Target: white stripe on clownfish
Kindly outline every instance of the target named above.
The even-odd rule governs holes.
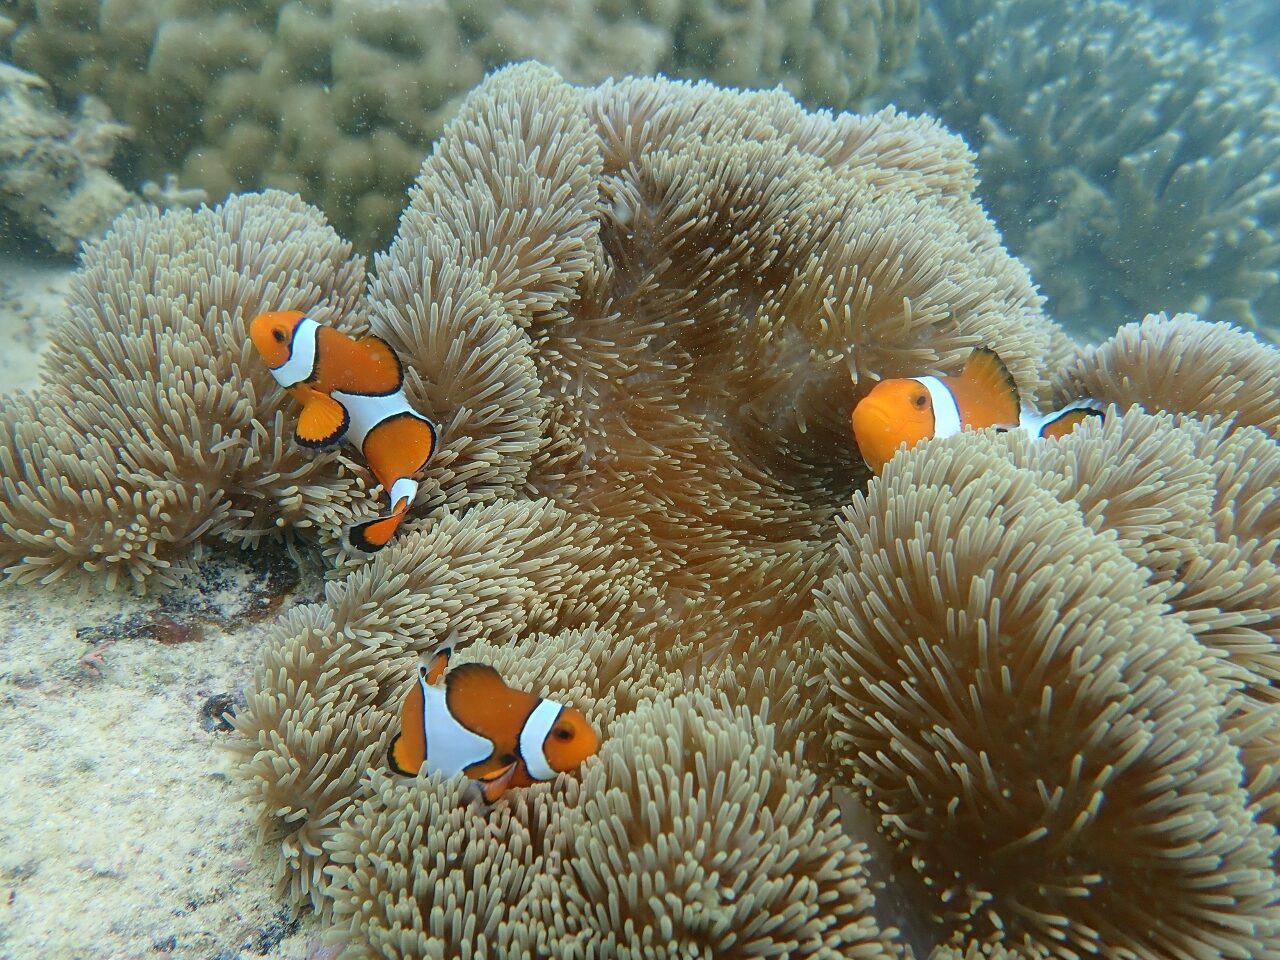
[[[281,387],[289,388],[309,379],[313,375],[317,353],[317,335],[321,325],[309,318],[304,318],[298,323],[293,332],[288,358],[284,364],[269,370]]]
[[[425,673],[420,673],[418,680],[424,695],[424,732],[426,748],[424,761],[427,773],[441,772],[448,777],[462,772],[468,767],[486,760],[494,753],[495,745],[491,740],[473,732],[460,723],[449,709],[444,687],[428,685]]]
[[[393,394],[374,396],[346,393],[335,389],[330,395],[347,409],[350,420],[345,438],[358,449],[363,449],[364,441],[371,430],[394,417],[406,414],[420,416],[410,404],[402,387]]]
[[[551,780],[556,776],[556,772],[547,761],[543,746],[563,708],[562,704],[543,698],[525,722],[519,737],[519,751],[532,778],[540,781]]]
[[[938,437],[948,437],[960,433],[962,429],[961,415],[953,393],[939,378],[932,376],[913,378],[927,390],[931,399],[934,418],[934,427],[933,436]]]

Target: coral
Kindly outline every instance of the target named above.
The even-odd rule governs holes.
[[[1280,541],[1275,514],[1280,445],[1254,427],[1236,428],[1115,409],[1106,424],[1089,423],[1058,443],[1036,443],[1015,434],[932,440],[897,458],[842,517],[836,573],[820,587],[810,623],[831,687],[831,750],[846,780],[858,786],[929,885],[950,931],[1032,956],[1124,953],[1142,957],[1254,957],[1275,949],[1280,931],[1275,834],[1257,818],[1275,821],[1275,726],[1272,689],[1280,631],[1273,600],[1280,583],[1269,561]],[[1149,327],[1142,334],[1162,344],[1162,331]]]
[[[1189,25],[1197,36],[1212,38],[1272,69],[1280,62],[1280,10],[1268,0],[1238,0],[1229,5],[1206,4],[1193,0],[1144,0],[1142,6],[1157,16]]]
[[[405,188],[461,96],[495,66],[529,57],[549,64],[579,82],[597,82],[609,76],[661,73],[767,87],[779,84],[808,103],[843,108],[874,87],[905,58],[913,44],[918,16],[918,0],[824,0],[802,7],[775,1],[740,9],[711,0],[635,4],[606,0],[494,0],[407,4],[376,0],[288,0],[282,3],[183,2],[179,0],[25,0],[12,43],[14,62],[52,79],[61,98],[98,95],[137,132],[131,157],[141,177],[159,178],[172,170],[217,200],[232,190],[274,187],[297,192],[320,207],[362,251],[381,247],[394,228]]]
[[[115,216],[136,198],[107,171],[120,140],[128,134],[128,129],[112,121],[105,104],[90,98],[82,101],[75,116],[64,115],[55,105],[46,83],[36,76],[0,61],[0,206],[14,227],[32,232],[62,254],[74,252],[82,241],[100,236]]]
[[[1187,311],[1252,327],[1280,313],[1280,83],[1226,47],[1196,41],[1185,28],[1124,4],[1097,0],[1050,6],[1029,0],[995,0],[988,4],[940,0],[922,18],[919,52],[924,78],[897,99],[938,116],[972,143],[982,172],[982,195],[1014,253],[1025,261],[1049,298],[1051,313],[1075,331],[1102,338],[1129,317],[1156,310]]]

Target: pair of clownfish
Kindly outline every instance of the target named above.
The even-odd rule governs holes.
[[[447,670],[452,648],[445,646],[418,668],[416,679],[403,702],[400,731],[392,740],[387,753],[388,766],[399,775],[414,776],[425,766],[425,773],[462,774],[478,782],[485,801],[494,802],[508,790],[554,779],[559,773],[572,772],[599,749],[599,736],[579,709],[509,687],[492,666],[472,662]]]
[[[1089,400],[1076,401],[1045,415],[1022,407],[1016,383],[996,353],[981,347],[973,351],[960,375],[952,377],[925,376],[882,380],[852,409],[851,426],[862,458],[877,475],[899,450],[911,448],[926,438],[952,436],[967,430],[993,427],[1009,430],[1022,430],[1037,438],[1060,438],[1091,417],[1103,418],[1101,405]]]
[[[361,451],[375,476],[391,496],[390,513],[353,526],[349,535],[352,545],[370,552],[389,542],[417,495],[415,475],[427,464],[437,445],[436,424],[413,408],[404,394],[402,365],[391,347],[378,337],[353,339],[296,311],[261,313],[250,324],[250,337],[278,383],[303,406],[297,428],[297,441],[308,447],[324,447],[345,439]],[[473,662],[447,671],[451,648],[445,645],[421,666],[402,707],[401,730],[392,740],[387,759],[393,772],[415,776],[421,768],[451,776],[461,773],[478,782],[484,799],[493,803],[510,788],[528,786],[576,769],[599,749],[599,737],[579,709],[508,687],[493,667]]]
[[[435,450],[438,436],[436,424],[411,406],[403,390],[403,369],[392,347],[376,336],[354,339],[298,311],[261,313],[250,324],[250,338],[277,382],[302,405],[296,433],[299,444],[319,449],[345,440],[360,450],[378,482],[390,494],[390,512],[353,526],[349,532],[349,543],[363,551],[374,551],[389,543],[419,492],[415,475],[425,467]]]

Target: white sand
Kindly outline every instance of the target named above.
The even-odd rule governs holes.
[[[155,600],[110,596],[80,597],[72,587],[0,588],[0,778],[0,958],[136,957],[307,957],[318,928],[311,917],[276,947],[262,942],[289,912],[274,894],[271,863],[256,838],[255,809],[232,771],[233,755],[222,746],[232,734],[204,729],[200,708],[212,694],[241,690],[248,684],[266,623],[251,623],[231,631],[205,623],[201,640],[167,646],[117,621],[155,608]],[[100,649],[100,666],[80,662],[96,645],[84,637],[103,627],[120,638]]]
[[[76,586],[0,586],[0,912],[0,960],[41,960],[123,958],[220,960],[330,956],[317,950],[319,925],[308,913],[297,926],[273,887],[274,862],[257,840],[257,805],[245,799],[225,744],[231,733],[205,731],[200,709],[211,695],[247,688],[269,618],[255,622],[244,598],[263,578],[252,570],[214,561],[200,583],[177,594],[177,622],[194,623],[191,606],[233,619],[224,626],[204,622],[202,640],[166,646],[126,619],[156,611],[159,598],[77,594]],[[0,393],[36,386],[37,362],[50,326],[60,317],[69,268],[0,259]],[[101,652],[101,666],[83,665],[96,629],[118,637]]]
[[[63,317],[63,300],[72,272],[71,264],[48,260],[18,258],[11,254],[0,255],[0,395],[19,389],[32,388],[37,381],[39,362],[50,328]]]

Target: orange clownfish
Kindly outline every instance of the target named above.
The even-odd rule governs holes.
[[[1016,384],[998,355],[987,348],[974,349],[960,375],[953,377],[924,376],[880,381],[854,408],[851,417],[853,432],[861,453],[868,466],[878,475],[899,449],[909,449],[925,438],[953,436],[965,430],[989,427],[1024,430],[1036,437],[1063,437],[1087,418],[1104,416],[1100,408],[1092,401],[1077,401],[1046,415],[1022,408]]]
[[[361,451],[377,480],[390,493],[390,513],[353,526],[348,535],[352,546],[371,552],[387,545],[415,499],[419,487],[414,477],[428,462],[438,442],[436,424],[412,408],[404,394],[402,365],[392,348],[378,337],[352,338],[297,311],[260,313],[250,324],[250,338],[277,381],[303,406],[296,433],[299,444],[320,448],[346,439]]]
[[[477,663],[464,664],[446,672],[451,649],[446,646],[433,655],[429,664],[419,665],[415,683],[406,696],[401,715],[401,732],[393,738],[387,752],[390,769],[404,776],[416,776],[425,761],[427,773],[441,772],[449,777],[462,772],[479,783],[486,802],[496,801],[508,789],[553,779],[558,773],[573,771],[599,750],[599,736],[579,709],[508,687],[493,666]]]

